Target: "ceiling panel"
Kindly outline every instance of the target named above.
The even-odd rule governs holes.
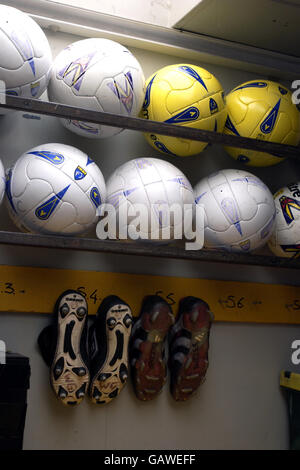
[[[173,25],[175,28],[241,43],[300,57],[300,0],[202,0],[192,10]]]

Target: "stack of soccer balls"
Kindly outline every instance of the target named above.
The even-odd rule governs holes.
[[[112,238],[122,238],[120,233],[139,224],[139,231],[133,230],[137,239],[162,239],[164,233],[169,233],[169,239],[178,238],[184,220],[191,221],[196,207],[203,207],[205,248],[249,252],[261,247],[269,240],[269,246],[274,253],[281,256],[295,256],[300,252],[299,243],[300,193],[298,183],[282,189],[275,195],[275,202],[267,186],[254,174],[240,170],[221,170],[201,180],[193,190],[186,176],[176,166],[156,158],[139,158],[131,160],[115,170],[106,184],[101,171],[91,157],[74,147],[52,143],[27,150],[7,172],[6,191],[9,213],[19,228],[36,233],[75,235],[85,233],[95,226],[105,202],[114,208],[119,230],[113,230]],[[29,16],[13,8],[0,5],[0,80],[5,81],[7,94],[38,99],[47,89],[51,101],[82,108],[127,116],[140,116],[146,119],[197,129],[253,138],[297,146],[300,138],[300,126],[299,113],[287,88],[277,83],[266,80],[254,80],[236,86],[226,97],[221,83],[210,71],[196,65],[181,63],[164,67],[151,75],[146,82],[141,65],[129,50],[116,42],[101,38],[87,39],[73,43],[60,52],[52,64],[51,50],[43,31]],[[198,154],[206,148],[206,142],[146,133],[145,138],[153,148],[166,156],[189,156]],[[62,119],[63,125],[74,133],[89,138],[106,138],[119,133],[122,129],[83,121]],[[239,162],[252,166],[270,166],[283,160],[277,156],[260,152],[227,147],[226,151]],[[135,219],[134,209],[139,205],[146,208],[145,226]],[[168,211],[176,204],[179,211],[179,217],[170,218]],[[0,198],[4,188],[4,170],[0,166]],[[124,208],[130,215],[122,219]]]
[[[86,232],[95,226],[99,218],[99,208],[106,202],[105,208],[109,213],[108,204],[114,208],[112,231],[112,238],[125,238],[153,240],[172,240],[185,231],[191,231],[192,217],[194,203],[203,206],[205,216],[204,225],[205,247],[214,249],[247,252],[263,246],[271,235],[275,217],[275,204],[270,191],[260,179],[248,172],[237,170],[222,170],[202,180],[193,190],[186,176],[173,165],[160,159],[142,158],[131,160],[114,171],[106,185],[100,170],[90,157],[76,148],[61,144],[45,144],[30,150],[23,154],[8,172],[6,187],[7,205],[12,218],[20,229],[36,233],[53,234],[78,235]],[[144,226],[138,218],[139,225],[136,236],[130,235],[136,225],[137,212],[144,217]],[[172,218],[168,212],[175,207],[177,213]],[[190,226],[184,226],[187,220]],[[188,219],[187,210],[191,213]],[[125,216],[120,213],[125,210]],[[119,233],[126,233],[123,237]]]
[[[291,185],[277,193],[274,200],[269,190],[261,180],[249,172],[240,170],[221,170],[200,181],[193,190],[186,176],[173,165],[160,159],[142,158],[131,160],[115,170],[106,185],[101,171],[89,156],[76,148],[61,144],[45,144],[29,150],[21,156],[7,174],[6,189],[6,200],[10,215],[20,229],[36,233],[78,235],[86,232],[95,227],[99,217],[99,208],[106,202],[115,209],[117,217],[117,226],[128,235],[127,230],[136,216],[135,208],[147,214],[146,229],[139,228],[137,238],[155,240],[160,239],[163,232],[169,233],[168,241],[176,238],[186,217],[185,209],[193,210],[194,201],[204,209],[204,235],[206,248],[232,251],[249,252],[261,247],[270,239],[269,246],[277,256],[296,256],[300,251],[299,223],[300,219],[300,185]],[[179,218],[167,218],[165,210],[170,209],[174,204],[181,209]],[[118,223],[121,209],[127,210],[122,221],[124,227]],[[4,192],[4,172],[2,167],[1,185]],[[112,238],[118,238],[116,231]]]

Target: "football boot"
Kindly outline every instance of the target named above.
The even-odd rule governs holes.
[[[208,361],[209,339],[211,324],[213,320],[213,316],[207,303],[199,298],[190,296],[185,298],[180,301],[178,314],[174,325],[171,329],[169,335],[169,356],[170,382],[171,394],[176,401],[184,401],[192,396],[204,380],[208,366]]]
[[[88,310],[85,298],[81,293],[74,290],[68,290],[60,295],[55,305],[52,324],[43,329],[38,338],[38,342],[41,354],[50,369],[50,383],[55,394],[60,401],[66,405],[76,405],[80,403],[84,397],[89,383],[88,353],[87,344],[87,324]]]
[[[99,308],[93,324],[90,329],[89,336],[89,345],[91,365],[90,367],[91,377],[89,389],[90,398],[94,404],[105,404],[116,398],[125,385],[128,377],[128,346],[132,325],[132,315],[131,310],[128,304],[118,297],[114,295],[110,295],[103,300]]]
[[[169,328],[174,324],[174,317],[170,306],[161,296],[153,295],[145,298],[143,302],[140,314],[134,325],[130,345],[130,361],[133,385],[137,398],[144,401],[153,400],[161,391],[166,381],[167,371],[167,366],[165,358],[165,344]]]

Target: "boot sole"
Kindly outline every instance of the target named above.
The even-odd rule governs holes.
[[[124,304],[116,304],[122,306],[118,310],[115,305],[109,309],[106,315],[106,330],[107,352],[106,358],[103,364],[94,375],[91,381],[89,394],[92,402],[96,404],[104,404],[108,403],[117,397],[127,382],[128,374],[128,347],[132,323],[132,316],[130,308]],[[113,326],[109,327],[108,322],[111,317],[117,321]],[[124,321],[125,317],[127,317],[128,327]]]
[[[57,321],[58,333],[56,350],[50,371],[50,383],[56,395],[61,402],[66,405],[77,405],[83,400],[89,380],[89,372],[87,366],[82,358],[80,350],[81,337],[85,323],[87,320],[87,306],[84,297],[76,293],[69,293],[62,296],[59,302],[57,314],[58,316]],[[70,310],[66,313],[62,313],[62,307]],[[85,312],[78,310],[84,306]]]

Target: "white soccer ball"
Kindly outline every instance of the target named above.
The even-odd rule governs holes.
[[[91,110],[119,114],[127,116],[137,116],[141,109],[144,98],[144,87],[145,81],[143,72],[139,63],[130,51],[120,44],[110,40],[101,38],[92,38],[76,42],[65,48],[56,58],[53,65],[49,87],[49,96],[51,101],[73,106],[77,106]],[[79,135],[92,138],[103,138],[118,134],[123,129],[74,120],[63,119],[62,123],[69,129]]]
[[[52,53],[47,39],[44,33],[37,23],[29,16],[21,11],[12,7],[0,5],[0,80],[4,81],[8,95],[30,98],[39,98],[46,89],[49,81],[52,62]]]
[[[125,163],[115,170],[107,182],[107,203],[114,207],[116,212],[117,230],[126,231],[129,225],[134,222],[134,211],[139,221],[140,216],[144,217],[144,222],[136,229],[139,233],[137,239],[148,240],[171,240],[175,237],[182,238],[180,233],[184,233],[183,222],[185,213],[190,212],[190,218],[191,224],[194,205],[194,199],[193,190],[189,182],[183,173],[173,165],[165,161],[154,158],[138,158]],[[172,216],[174,207],[176,211],[176,216]]]
[[[276,209],[276,213],[274,230],[268,244],[270,249],[276,256],[294,258],[299,257],[300,253],[300,182],[292,184],[277,191],[274,197]]]
[[[5,191],[5,184],[6,180],[5,176],[5,172],[2,161],[0,159],[0,205],[2,202]]]
[[[224,169],[201,180],[194,189],[195,202],[202,205],[205,213],[204,222],[204,246],[209,249],[244,252],[248,252],[263,246],[271,235],[275,216],[275,205],[271,192],[260,179],[247,171]]]
[[[33,148],[22,155],[8,172],[6,186],[6,199],[9,212],[13,220],[20,229],[34,233],[53,234],[64,234],[75,235],[83,233],[91,229],[98,220],[98,207],[105,202],[106,194],[106,188],[103,176],[99,168],[88,155],[76,148],[66,145],[55,143],[50,143]]]

